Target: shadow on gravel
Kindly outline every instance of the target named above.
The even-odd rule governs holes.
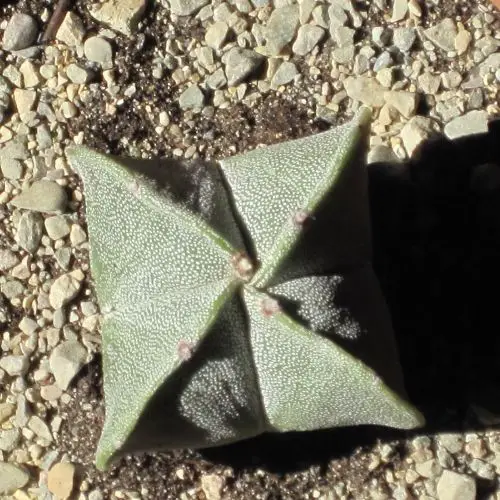
[[[202,451],[204,458],[238,467],[261,467],[269,471],[286,473],[314,465],[325,467],[329,459],[349,454],[359,446],[424,434],[489,428],[500,421],[500,330],[498,326],[500,270],[500,121],[490,123],[490,133],[451,141],[440,137],[424,144],[413,160],[401,165],[372,164],[369,168],[375,268],[391,311],[410,400],[424,412],[428,422],[425,428],[411,433],[372,427],[347,428],[315,432],[266,435],[223,447]]]

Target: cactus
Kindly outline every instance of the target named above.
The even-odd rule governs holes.
[[[259,149],[218,162],[141,160],[111,157],[83,147],[68,148],[69,161],[83,179],[90,244],[91,270],[102,314],[103,370],[106,417],[97,452],[96,465],[102,469],[125,453],[188,447],[203,448],[236,441],[263,433],[371,424],[411,429],[422,424],[422,416],[406,401],[389,316],[370,263],[371,244],[364,157],[370,114],[364,107],[349,124],[309,137]],[[155,182],[147,172],[155,172]]]

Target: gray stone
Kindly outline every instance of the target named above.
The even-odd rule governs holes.
[[[70,340],[71,341],[66,341],[57,346],[52,352],[49,359],[49,363],[51,371],[54,376],[57,386],[64,390],[68,388],[72,380],[86,362],[87,358],[87,351],[78,341]]]
[[[375,61],[373,68],[373,69],[376,73],[385,68],[387,68],[393,65],[393,60],[391,55],[388,51],[384,51],[379,55]]]
[[[51,181],[42,180],[35,182],[28,188],[23,191],[10,202],[14,207],[42,212],[61,212],[65,210],[67,202],[67,196],[65,190],[58,184]]]
[[[128,36],[137,31],[138,25],[144,14],[146,9],[146,0],[109,0],[89,10],[90,14],[98,21],[108,25],[113,29],[122,33]]]
[[[454,70],[441,74],[443,86],[446,89],[452,89],[457,88],[460,84],[462,80],[462,77],[460,73]]]
[[[23,165],[19,160],[11,158],[0,159],[0,164],[1,170],[5,178],[14,180],[22,178],[23,172]]]
[[[385,89],[373,78],[365,76],[358,77],[349,77],[344,80],[344,87],[347,93],[350,98],[361,102],[369,106],[382,107],[385,103],[384,95]]]
[[[6,462],[0,462],[0,494],[10,494],[23,487],[27,484],[30,478],[29,474],[23,469],[13,464]]]
[[[305,25],[309,20],[314,9],[316,5],[316,0],[303,0],[299,2],[299,20],[301,25]]]
[[[421,116],[415,116],[405,124],[400,134],[404,146],[409,156],[411,157],[415,149],[425,140],[438,131],[437,125],[429,118]]]
[[[292,47],[292,51],[296,54],[302,56],[306,55],[313,50],[322,39],[325,34],[325,30],[319,26],[315,26],[307,24],[300,27],[297,34],[297,37]]]
[[[432,95],[436,95],[439,89],[441,83],[441,79],[439,75],[434,75],[429,72],[425,72],[418,77],[418,83],[420,87],[424,93]]]
[[[393,37],[393,45],[403,52],[407,52],[410,51],[416,39],[416,32],[414,28],[404,27],[394,28]]]
[[[350,63],[354,59],[355,53],[355,49],[354,45],[349,45],[345,47],[338,47],[332,51],[332,60],[339,64],[346,64]]]
[[[466,475],[457,473],[449,470],[444,470],[437,484],[437,494],[439,500],[476,500],[476,484],[473,478]]]
[[[31,156],[27,147],[25,137],[18,137],[10,141],[0,150],[0,161],[6,158],[22,160],[26,160]],[[20,90],[19,88],[15,90]]]
[[[73,12],[69,11],[65,16],[56,34],[56,39],[65,44],[71,47],[74,46],[79,46],[83,41],[85,34],[85,28],[81,19]]]
[[[333,39],[336,43],[338,47],[345,47],[354,44],[354,38],[355,30],[348,27],[342,26],[332,26],[330,30],[331,35]]]
[[[314,24],[323,28],[328,29],[329,25],[328,7],[324,4],[320,4],[315,7],[312,13],[313,20]]]
[[[56,216],[49,217],[45,219],[45,228],[48,235],[53,241],[58,240],[63,238],[67,236],[70,232],[71,227],[69,222],[64,216],[60,215],[54,215]]]
[[[469,96],[469,99],[467,105],[469,110],[476,109],[480,109],[483,107],[484,99],[483,90],[479,88],[472,90]]]
[[[205,41],[208,46],[216,50],[220,49],[223,45],[228,36],[229,30],[228,24],[222,21],[218,21],[210,25],[206,31],[205,37]]]
[[[403,20],[406,16],[408,12],[408,1],[406,0],[394,0],[393,3],[393,8],[392,13],[391,22],[397,22]]]
[[[377,145],[370,149],[367,160],[368,164],[377,163],[399,163],[399,159],[398,157],[391,148],[385,145]]]
[[[328,16],[330,23],[330,30],[334,28],[334,27],[343,26],[348,23],[348,17],[346,13],[342,7],[336,3],[333,3],[328,9]]]
[[[73,299],[79,292],[82,284],[75,277],[70,274],[63,274],[52,283],[49,294],[49,301],[52,308],[57,309],[65,305]]]
[[[36,40],[38,33],[38,29],[36,21],[29,15],[21,13],[15,13],[10,19],[4,32],[2,40],[3,49],[9,51],[15,51],[23,49],[33,44]]]
[[[210,0],[170,0],[170,8],[173,14],[180,16],[187,16],[195,13],[210,2]]]
[[[15,376],[22,375],[28,371],[29,365],[29,360],[26,356],[18,355],[8,355],[0,358],[0,367],[4,370],[11,376]]]
[[[400,114],[406,118],[409,118],[415,114],[417,105],[417,95],[415,92],[401,91],[385,91],[384,98],[387,104],[388,104],[397,110]]]
[[[30,410],[29,405],[26,398],[23,394],[20,394],[17,399],[15,419],[14,418],[14,423],[17,427],[22,428],[26,426],[30,416]]]
[[[380,47],[384,47],[388,45],[391,39],[392,33],[387,27],[377,26],[372,29],[372,39],[375,44]]]
[[[21,247],[30,253],[34,253],[38,249],[43,233],[43,225],[44,225],[42,216],[38,213],[29,211],[22,214],[19,220],[17,231],[17,240]]]
[[[282,85],[285,85],[293,80],[298,73],[299,73],[295,65],[291,62],[285,60],[278,68],[274,74],[271,81],[272,86],[275,87]]]
[[[198,85],[192,85],[185,89],[182,93],[179,98],[179,106],[183,109],[198,109],[202,107],[204,103],[204,95]]]
[[[104,38],[98,36],[94,36],[87,39],[84,44],[84,53],[86,58],[91,61],[100,64],[103,69],[111,69],[113,65],[113,50],[111,44]]]
[[[19,323],[19,329],[25,334],[29,336],[33,333],[39,328],[38,323],[33,319],[26,316],[24,316]]]
[[[252,74],[260,67],[264,60],[263,56],[251,50],[234,47],[226,53],[222,59],[225,65],[225,71],[228,82],[228,86],[234,86],[239,84]]]
[[[283,7],[275,9],[272,13],[266,25],[265,29],[266,47],[265,45],[266,55],[271,56],[279,55],[283,50],[294,38],[299,24],[299,10],[297,5],[288,5]]]
[[[52,442],[53,438],[49,428],[45,422],[37,415],[32,415],[29,419],[27,426],[31,430],[39,437],[44,439],[49,442]]]
[[[7,248],[0,248],[0,271],[4,272],[14,267],[19,263],[19,259],[17,255],[11,250]]]
[[[62,269],[67,270],[69,267],[69,265],[71,257],[71,252],[70,248],[66,247],[62,247],[62,248],[57,249],[55,253],[55,257],[57,262]]]
[[[227,79],[225,74],[222,68],[219,68],[205,80],[208,87],[214,90],[223,88],[227,83]]]
[[[447,137],[451,139],[474,134],[488,133],[488,113],[483,110],[473,110],[462,116],[455,118],[445,125],[444,132]]]
[[[436,25],[431,27],[424,31],[425,36],[436,46],[445,51],[450,52],[455,50],[455,38],[457,34],[457,28],[453,20],[449,18],[446,18]]]
[[[7,452],[10,452],[14,450],[20,438],[20,432],[18,428],[13,428],[8,430],[0,430],[0,450]]]
[[[82,67],[75,63],[71,63],[66,69],[66,74],[71,82],[78,84],[83,84],[88,83],[91,77],[91,72],[85,68]]]
[[[25,287],[20,281],[13,279],[1,284],[0,286],[0,290],[5,297],[10,300],[16,297],[20,296],[24,293]]]

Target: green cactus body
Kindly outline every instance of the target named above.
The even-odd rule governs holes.
[[[370,264],[370,234],[365,167],[363,157],[370,112],[363,108],[351,123],[311,137],[260,149],[213,164],[173,162],[161,169],[158,162],[114,158],[79,146],[67,151],[70,162],[83,179],[90,241],[90,260],[97,296],[102,311],[103,361],[106,419],[97,453],[96,465],[102,469],[123,453],[184,447],[209,447],[247,438],[267,431],[307,430],[350,425],[373,424],[409,429],[423,424],[421,415],[405,401],[389,316]],[[162,172],[163,178],[152,183],[143,173],[152,167]]]

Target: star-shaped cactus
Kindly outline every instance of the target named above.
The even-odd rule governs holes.
[[[106,418],[97,453],[97,467],[104,468],[123,453],[184,447],[208,447],[247,438],[268,431],[288,431],[368,424],[410,429],[423,423],[420,414],[405,402],[390,320],[370,262],[370,233],[364,153],[370,114],[363,108],[351,123],[307,138],[262,148],[215,163],[127,159],[111,157],[79,146],[67,151],[72,165],[83,178],[90,240],[90,262],[96,293],[102,311],[103,365]],[[147,173],[154,171],[156,180],[152,181]]]

